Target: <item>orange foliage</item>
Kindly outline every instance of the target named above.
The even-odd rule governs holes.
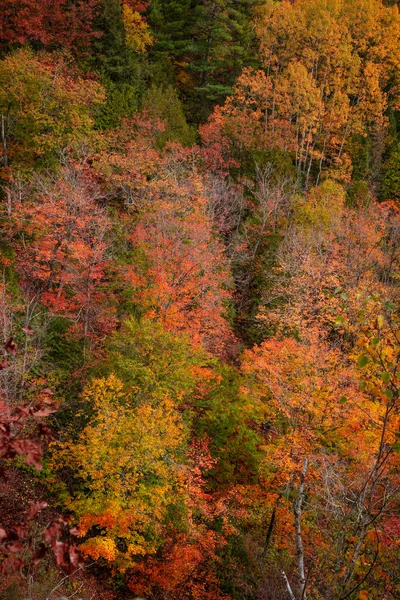
[[[29,295],[38,295],[50,313],[67,317],[72,321],[72,330],[89,341],[103,336],[111,331],[114,325],[113,314],[104,287],[107,264],[106,256],[108,245],[107,236],[112,226],[104,209],[96,202],[100,195],[94,181],[78,168],[65,168],[60,176],[51,181],[42,181],[42,188],[30,190],[31,195],[29,199],[15,197],[8,227],[15,240],[14,244],[18,252],[17,263],[22,285]]]
[[[220,355],[231,353],[236,343],[225,317],[231,298],[232,285],[228,263],[223,246],[213,229],[212,221],[207,214],[207,188],[197,169],[195,156],[191,150],[185,149],[175,143],[170,143],[163,151],[155,150],[153,143],[153,132],[163,129],[161,124],[147,120],[145,113],[130,125],[133,129],[133,139],[123,145],[123,151],[108,153],[100,156],[97,164],[106,184],[123,196],[128,209],[135,208],[135,217],[130,216],[125,219],[129,241],[135,249],[136,262],[124,266],[122,278],[132,289],[132,299],[146,316],[160,319],[167,329],[189,333],[194,343],[203,345],[207,349]]]

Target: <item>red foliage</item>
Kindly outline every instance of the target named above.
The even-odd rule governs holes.
[[[150,119],[143,113],[132,122],[127,122],[112,142],[118,150],[105,153],[98,158],[97,167],[105,180],[104,185],[125,201],[125,208],[136,211],[135,220],[130,213],[125,221],[128,239],[136,253],[134,264],[124,265],[121,276],[127,286],[132,286],[133,300],[149,318],[160,319],[168,330],[188,332],[194,342],[219,355],[234,353],[236,342],[225,316],[231,297],[232,284],[228,262],[223,245],[214,231],[212,221],[208,214],[208,188],[196,165],[196,154],[174,142],[161,151],[154,147],[154,137],[163,127],[162,123]]]
[[[18,554],[24,552],[28,549],[31,553],[33,566],[38,565],[50,547],[54,553],[56,564],[67,572],[72,573],[81,563],[80,554],[75,544],[70,542],[69,536],[65,542],[60,540],[68,524],[66,519],[58,515],[42,532],[43,542],[38,543],[32,537],[30,530],[30,523],[37,519],[38,513],[49,506],[47,501],[31,502],[27,511],[18,514],[18,520],[0,528],[0,573],[4,574],[10,571],[14,571],[24,566],[24,558]],[[49,441],[54,439],[51,432],[41,419],[57,411],[56,403],[52,399],[48,389],[44,389],[27,407],[19,406],[13,410],[4,402],[0,402],[0,466],[2,479],[6,479],[6,468],[9,459],[19,456],[28,465],[41,471],[44,445],[43,438]],[[69,531],[68,536],[73,533]]]
[[[227,544],[225,536],[235,531],[228,521],[235,511],[228,509],[229,495],[225,497],[211,494],[205,491],[204,473],[215,465],[215,461],[210,454],[207,440],[193,442],[189,455],[191,462],[188,484],[187,514],[188,531],[184,533],[173,533],[165,545],[161,554],[154,557],[150,556],[136,567],[129,580],[129,587],[135,594],[150,595],[155,598],[176,597],[189,600],[229,600],[231,597],[221,592],[216,570],[220,561],[218,551]],[[214,531],[209,525],[216,518],[221,519],[222,532]]]
[[[45,47],[51,49],[57,47],[80,50],[85,50],[93,38],[101,35],[93,29],[93,22],[100,7],[100,0],[79,0],[72,2],[68,0],[2,0],[0,15],[0,45],[6,46],[10,44],[24,44],[29,41],[40,42]]]
[[[17,204],[9,227],[22,239],[22,244],[18,239],[13,241],[18,251],[17,263],[24,288],[34,289],[51,313],[69,318],[73,323],[72,329],[86,340],[93,340],[103,336],[111,331],[114,325],[113,315],[104,286],[107,264],[107,235],[111,227],[106,211],[97,204],[99,192],[93,182],[83,174],[66,169],[58,179],[43,187],[38,194],[32,194],[33,198]],[[26,235],[30,237],[30,245],[25,244]]]

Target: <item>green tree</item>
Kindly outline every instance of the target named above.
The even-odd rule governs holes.
[[[41,165],[45,166],[55,161],[59,152],[68,148],[78,148],[83,143],[87,144],[88,140],[93,133],[93,109],[104,101],[105,96],[103,87],[97,82],[84,79],[70,63],[63,56],[37,55],[27,49],[22,49],[0,61],[0,108],[2,147],[1,161],[5,167],[12,166],[23,169]]]
[[[400,143],[396,143],[393,147],[390,152],[387,160],[383,167],[383,177],[381,187],[381,195],[383,199],[393,200],[400,203]]]
[[[163,86],[156,86],[153,84],[145,93],[142,100],[142,107],[153,120],[159,119],[165,123],[165,130],[158,135],[158,142],[161,147],[168,141],[177,141],[186,146],[190,146],[194,144],[195,140],[195,132],[188,124],[186,120],[181,102],[178,96],[177,90],[171,85]]]
[[[163,2],[156,0],[151,4],[150,19],[157,40],[152,52],[154,59],[164,65],[170,79],[171,71],[175,76],[175,81],[181,91],[190,121],[194,122],[205,121],[215,103],[222,101],[231,91],[231,87],[244,65],[256,63],[255,51],[256,43],[250,17],[252,8],[258,4],[260,0],[195,0],[191,2],[187,0]]]

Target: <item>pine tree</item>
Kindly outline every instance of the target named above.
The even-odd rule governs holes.
[[[251,25],[250,17],[251,10],[260,0],[175,0],[167,2],[156,0],[152,4],[149,18],[157,41],[154,46],[151,56],[156,64],[162,65],[163,76],[157,75],[161,84],[166,76],[171,82],[171,74],[179,88],[185,103],[189,120],[193,122],[204,121],[210,113],[214,105],[222,101],[232,91],[231,87],[244,65],[255,64],[255,48],[256,44]]]

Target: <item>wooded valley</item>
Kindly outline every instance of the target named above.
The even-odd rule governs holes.
[[[400,596],[400,18],[397,1],[370,0],[0,0],[0,331],[0,600],[397,600]]]

